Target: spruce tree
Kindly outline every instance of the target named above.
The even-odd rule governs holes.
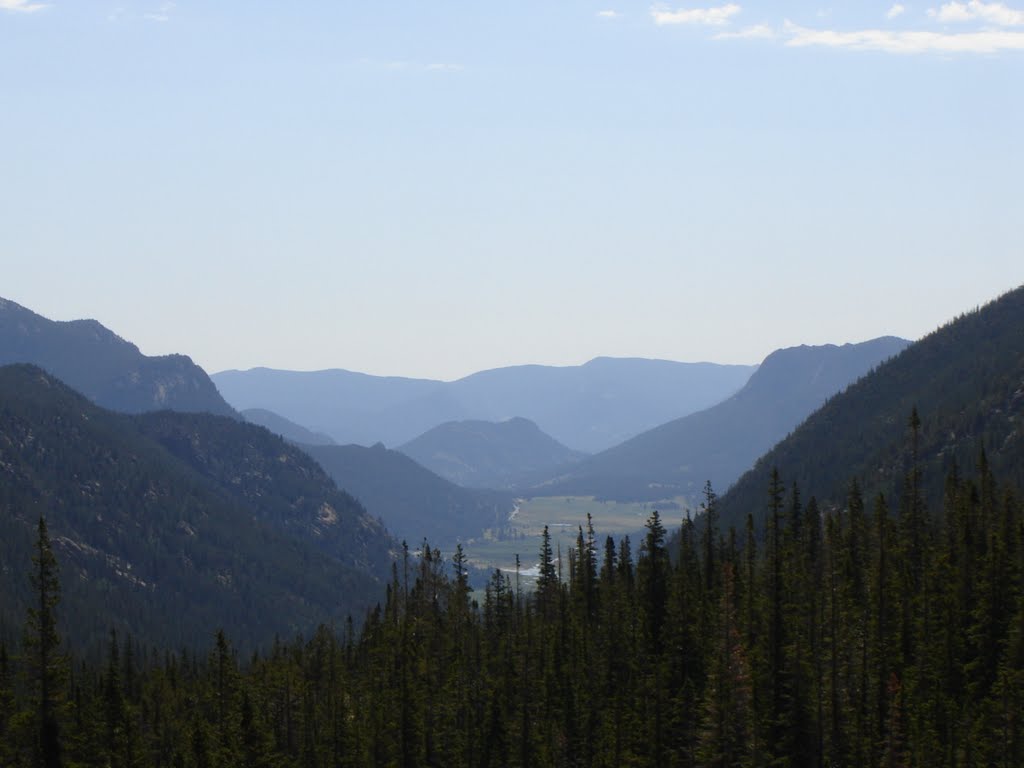
[[[26,666],[35,701],[35,724],[36,740],[33,748],[34,764],[43,768],[59,768],[62,764],[59,713],[66,673],[66,660],[60,650],[60,640],[56,626],[56,606],[60,598],[60,588],[57,562],[52,550],[45,519],[39,518],[31,578],[35,602],[28,610],[24,641]]]
[[[539,574],[536,584],[536,601],[540,613],[548,619],[552,616],[556,607],[559,582],[549,529],[546,524],[543,529],[540,553]]]
[[[14,696],[12,674],[9,657],[7,652],[6,645],[0,642],[0,765],[13,764],[14,760],[10,721],[14,711]]]

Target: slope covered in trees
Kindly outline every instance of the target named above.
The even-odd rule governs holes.
[[[982,462],[974,476],[949,477],[942,505],[932,509],[920,497],[900,511],[889,509],[884,497],[866,501],[854,484],[840,507],[827,510],[775,472],[764,491],[767,536],[760,544],[751,529],[717,536],[712,515],[699,523],[685,521],[675,552],[669,553],[660,516],[653,512],[640,542],[612,542],[582,529],[563,567],[543,545],[537,591],[524,595],[511,575],[495,572],[479,605],[471,602],[460,550],[448,563],[433,549],[398,564],[383,602],[369,614],[360,632],[321,630],[247,659],[234,651],[229,637],[211,627],[209,653],[156,653],[111,635],[106,662],[77,665],[73,684],[58,674],[48,677],[0,647],[0,763],[28,766],[47,719],[37,700],[45,679],[56,693],[59,736],[50,746],[75,764],[157,766],[515,766],[519,768],[716,766],[1024,766],[1024,516],[1019,502]]]
[[[347,494],[340,492],[312,459],[264,429],[223,417],[168,412],[129,416],[104,411],[38,368],[20,365],[0,367],[0,567],[5,587],[0,593],[0,629],[9,637],[29,600],[26,584],[20,578],[39,516],[44,515],[65,568],[66,620],[78,641],[94,646],[112,626],[150,643],[194,644],[212,624],[229,628],[239,644],[248,647],[330,620],[340,621],[375,600],[389,566],[391,541],[378,523]]]
[[[565,465],[578,462],[585,455],[568,448],[540,430],[533,422],[519,417],[500,422],[472,420],[443,423],[397,449],[432,471],[450,481],[465,487],[488,488],[510,488],[525,476],[553,473]]]
[[[205,372],[185,355],[149,357],[142,354],[136,346],[118,336],[94,320],[51,321],[11,301],[0,298],[0,365],[27,363],[38,365],[103,407],[120,412],[135,413],[164,409],[193,412],[205,412],[230,416],[235,415]]]
[[[942,497],[946,475],[954,466],[971,467],[983,449],[991,466],[1017,488],[1024,486],[1024,288],[1018,288],[985,306],[960,317],[928,335],[826,403],[798,429],[769,452],[721,499],[723,522],[741,524],[748,510],[759,507],[771,469],[783,466],[802,487],[813,484],[823,503],[842,500],[850,478],[856,477],[869,496],[878,491],[891,495],[901,490],[907,457],[908,420],[915,408],[921,423],[915,429],[924,494],[933,505]]]
[[[588,495],[624,501],[669,499],[678,496],[694,499],[709,479],[716,488],[727,488],[765,452],[830,397],[886,359],[899,353],[910,342],[892,337],[884,337],[857,344],[793,347],[772,352],[737,394],[708,409],[665,423],[614,447],[586,459],[566,473],[534,488],[537,493]]]
[[[337,484],[355,497],[373,515],[380,518],[391,534],[415,547],[427,534],[435,543],[448,547],[457,541],[479,536],[486,528],[502,528],[514,506],[512,495],[506,492],[463,488],[435,474],[404,454],[378,445],[368,448],[356,445],[341,446],[303,446],[304,450],[318,462]]]

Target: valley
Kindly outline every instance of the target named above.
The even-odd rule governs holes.
[[[627,535],[636,543],[642,538],[646,521],[654,509],[661,511],[668,524],[682,519],[684,506],[682,498],[660,502],[631,502],[600,501],[590,497],[534,497],[515,499],[515,506],[506,526],[498,530],[488,529],[483,536],[463,542],[468,563],[487,572],[497,569],[514,575],[518,555],[523,588],[532,589],[535,580],[544,527],[548,526],[553,548],[565,558],[578,544],[577,538],[581,529],[586,534],[589,514],[594,530],[600,535],[602,545],[606,535],[617,541]]]
[[[394,733],[412,734],[401,749],[469,766],[484,752],[519,741],[526,765],[562,765],[575,747],[594,750],[595,765],[618,765],[617,748],[645,766],[728,741],[741,753],[781,722],[805,717],[833,735],[861,705],[873,714],[851,731],[858,764],[885,764],[878,738],[902,734],[901,725],[870,725],[901,710],[927,720],[937,699],[923,685],[896,699],[893,679],[982,677],[956,698],[971,713],[971,749],[995,751],[990,733],[1021,706],[1024,548],[1020,495],[1024,462],[1024,286],[912,343],[889,336],[857,344],[791,347],[771,353],[736,391],[718,390],[718,401],[590,454],[568,448],[528,418],[445,420],[401,446],[338,444],[311,410],[305,424],[254,403],[159,399],[142,408],[137,393],[163,392],[166,373],[130,344],[93,323],[55,325],[9,302],[0,303],[0,350],[27,360],[0,366],[0,575],[0,730],[13,726],[14,755],[26,756],[31,741],[7,710],[25,703],[12,684],[7,647],[18,647],[21,625],[38,648],[53,641],[36,618],[60,607],[53,624],[93,680],[77,692],[63,750],[87,759],[97,744],[130,762],[120,726],[160,763],[162,737],[190,745],[194,765],[208,764],[207,737],[225,757],[296,754],[287,743],[271,744],[284,715],[255,720],[247,706],[289,713],[306,744],[349,755],[357,766],[397,761]],[[85,326],[103,377],[33,351],[25,329],[45,329],[50,350],[72,347]],[[678,713],[673,727],[615,720],[615,710],[637,718],[662,705]],[[425,747],[428,720],[478,741]],[[813,752],[825,743],[798,729],[777,753]],[[306,704],[277,700],[266,675],[302,689]],[[707,735],[714,706],[734,720],[734,736]],[[947,736],[912,740],[914,754],[939,755]],[[832,697],[835,706],[812,716],[804,690]],[[588,738],[567,701],[604,724]],[[116,382],[87,398],[41,364],[85,388],[95,381]],[[224,702],[190,721],[188,697]],[[145,681],[140,688],[111,683],[124,655],[123,676]],[[209,391],[209,379],[196,367],[189,391]],[[170,718],[156,721],[157,701],[175,701]],[[369,401],[380,402],[375,380],[360,380]],[[856,678],[859,694],[834,680]],[[27,322],[2,322],[4,309]],[[329,737],[317,722],[339,723]],[[214,668],[221,694],[207,687]],[[159,686],[184,674],[172,692]]]
[[[738,0],[255,3],[236,0],[0,0],[0,768],[1024,768],[1024,0],[742,3]]]

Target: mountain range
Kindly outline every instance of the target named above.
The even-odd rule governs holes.
[[[541,430],[571,449],[588,453],[602,450],[666,421],[713,405],[741,388],[756,367],[624,358],[597,358],[583,365],[560,367],[533,365],[507,367],[479,372],[453,382],[367,375],[343,370],[300,372],[258,368],[245,371],[225,371],[211,376],[228,402],[238,409],[263,408],[332,437],[337,443],[403,445],[443,422],[477,420],[500,422],[518,416],[535,422]]]
[[[94,321],[53,323],[11,302],[0,302],[0,346],[5,360],[31,358],[37,363],[0,366],[0,611],[0,634],[9,636],[23,615],[30,588],[24,575],[36,520],[45,514],[64,570],[65,615],[87,642],[98,645],[111,625],[144,641],[172,645],[201,643],[213,625],[227,628],[243,648],[361,613],[379,599],[400,539],[445,546],[506,524],[515,495],[592,495],[631,502],[695,496],[707,479],[723,494],[718,503],[721,525],[741,527],[748,513],[763,515],[771,469],[825,505],[841,505],[854,478],[868,495],[883,491],[898,507],[916,443],[924,495],[931,509],[941,509],[946,475],[984,460],[1008,484],[1024,489],[1024,292],[1022,287],[912,343],[890,336],[855,345],[788,348],[769,355],[736,393],[591,456],[582,456],[525,418],[445,422],[408,440],[402,447],[449,477],[441,477],[401,452],[377,446],[331,445],[316,421],[276,411],[237,413],[220,398],[210,378],[184,356],[150,358]],[[567,371],[534,366],[485,372],[457,383],[385,380],[342,372],[268,374],[289,393],[312,383],[311,408],[340,380],[365,387],[365,407],[388,416],[434,413],[427,405],[447,401],[457,410],[529,403],[548,386],[567,402],[566,378],[579,384],[584,373],[646,367],[689,376],[698,369],[653,361],[603,360]],[[597,391],[617,391],[625,402],[639,397],[637,388],[602,389],[590,382],[571,421],[598,405]],[[453,481],[507,486],[498,491],[460,487]],[[542,473],[526,486],[515,477]],[[648,393],[671,387],[647,382]],[[920,416],[915,431],[907,427],[914,412]]]
[[[827,400],[880,363],[904,350],[910,342],[892,336],[855,344],[793,347],[779,350],[768,356],[740,391],[715,406],[666,423],[582,461],[568,471],[520,492],[541,495],[594,495],[601,498],[628,501],[661,500],[681,496],[693,501],[708,480],[718,489],[726,489],[764,453]]]

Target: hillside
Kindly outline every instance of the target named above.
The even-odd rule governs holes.
[[[444,478],[464,487],[491,488],[509,488],[525,475],[556,471],[559,467],[579,461],[584,455],[568,448],[544,433],[531,421],[521,418],[513,418],[503,422],[473,421],[445,422],[397,449]]]
[[[331,445],[336,444],[330,437],[322,433],[312,431],[277,414],[264,409],[249,409],[241,412],[241,415],[247,422],[261,426],[293,443],[309,445]]]
[[[429,471],[404,454],[379,445],[369,448],[356,445],[341,446],[303,446],[306,450],[338,484],[358,499],[372,515],[381,518],[390,533],[413,546],[418,545],[426,536],[432,545],[449,546],[460,540],[477,536],[485,529],[503,526],[513,508],[512,495],[504,492],[463,488]]]
[[[325,432],[340,443],[402,445],[442,423],[464,420],[502,421],[519,416],[535,422],[541,430],[572,449],[589,453],[604,449],[666,421],[711,406],[740,389],[756,367],[641,359],[596,358],[583,365],[560,367],[533,365],[507,367],[479,372],[453,382],[373,376],[341,370],[301,372],[260,369],[220,372],[212,377],[229,403],[238,409],[265,408],[315,430]]]
[[[771,469],[777,467],[787,485],[795,481],[807,494],[815,494],[821,502],[841,502],[853,477],[859,480],[867,499],[879,492],[898,499],[907,468],[910,441],[909,418],[915,406],[920,417],[919,451],[923,490],[931,508],[939,509],[947,472],[955,465],[965,472],[973,470],[983,449],[991,466],[1008,485],[1024,490],[1024,288],[1019,288],[980,309],[960,317],[922,339],[831,400],[788,437],[759,460],[720,501],[723,525],[741,524],[748,511],[758,514],[763,508]]]
[[[204,371],[184,355],[149,357],[142,354],[136,346],[116,335],[95,320],[51,321],[11,301],[0,298],[0,365],[27,363],[40,366],[103,408],[128,413],[136,413],[164,409],[188,412],[204,412],[229,416],[236,415]]]
[[[793,347],[772,352],[739,392],[716,406],[666,423],[579,463],[571,471],[532,490],[545,495],[587,494],[617,500],[657,500],[682,496],[693,500],[709,479],[715,488],[724,490],[770,448],[824,402],[879,363],[903,350],[909,342],[889,336],[857,344]]]
[[[62,613],[86,644],[100,643],[111,626],[144,642],[170,647],[204,642],[213,626],[226,628],[247,648],[268,642],[277,634],[304,633],[321,621],[342,621],[350,611],[357,617],[378,597],[389,567],[391,540],[352,498],[339,490],[311,459],[265,429],[207,414],[154,413],[134,417],[104,411],[35,366],[19,365],[0,367],[0,567],[5,587],[0,593],[0,626],[5,633],[22,624],[28,591],[27,560],[39,515],[45,515],[61,564],[65,596]]]

